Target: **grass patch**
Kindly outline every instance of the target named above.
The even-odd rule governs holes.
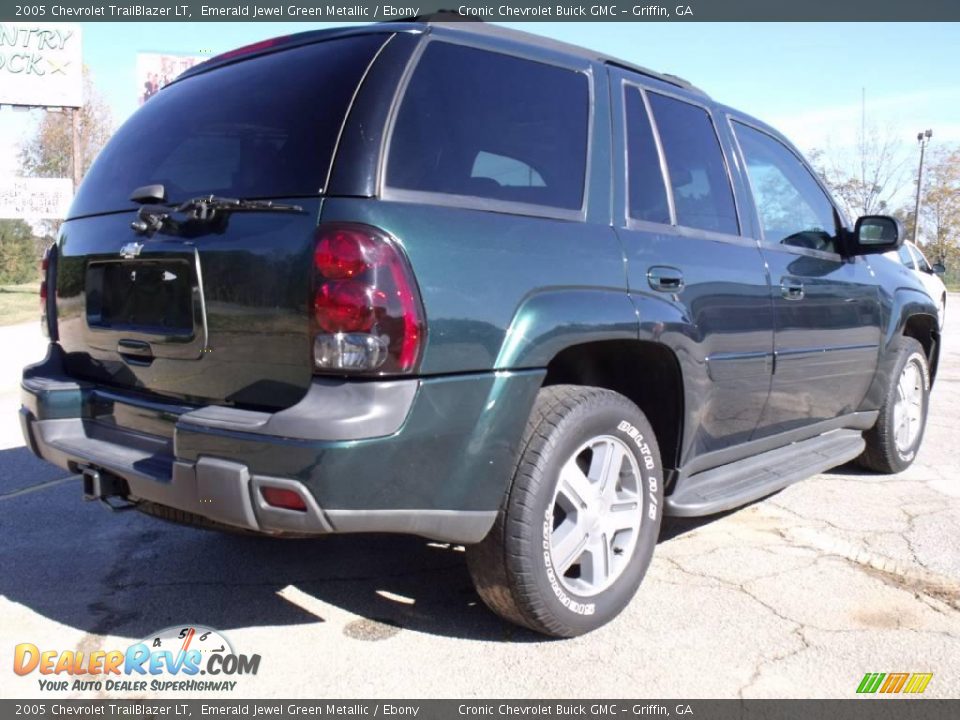
[[[0,326],[9,325],[32,321],[39,322],[40,315],[39,300],[39,283],[34,282],[16,285],[0,285]]]

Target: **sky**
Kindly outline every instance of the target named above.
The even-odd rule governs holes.
[[[803,151],[822,147],[839,154],[854,143],[865,110],[866,123],[902,138],[904,155],[915,156],[917,131],[933,128],[933,144],[960,144],[960,84],[955,77],[960,66],[960,24],[940,23],[588,23],[514,23],[516,28],[596,49],[637,64],[686,78],[716,99],[766,121],[783,132]],[[110,105],[117,125],[137,108],[136,56],[137,52],[217,53],[268,37],[331,26],[327,23],[82,23],[84,61],[93,73],[94,81]],[[16,113],[7,107],[0,112],[0,175],[16,173],[16,144],[29,132],[38,112]]]

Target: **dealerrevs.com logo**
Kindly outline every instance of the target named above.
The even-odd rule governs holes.
[[[20,643],[15,646],[13,669],[16,674],[22,676],[38,673],[39,689],[43,691],[95,691],[118,692],[169,691],[177,692],[200,691],[233,691],[239,682],[233,677],[257,674],[262,656],[258,654],[238,654],[223,634],[211,628],[197,625],[171,626],[123,649],[116,649],[91,651],[43,649],[32,643]]]

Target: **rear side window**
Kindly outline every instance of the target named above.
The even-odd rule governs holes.
[[[671,222],[668,200],[658,153],[651,125],[640,89],[627,85],[625,98],[626,104],[626,128],[628,155],[629,213],[631,218],[652,222],[667,224]]]
[[[478,197],[493,200],[579,210],[582,206],[587,153],[589,114],[589,86],[586,74],[489,51],[434,41],[425,49],[404,95],[393,131],[387,163],[386,184],[395,189]]]
[[[738,234],[739,230],[734,200],[721,147],[709,114],[701,107],[656,93],[649,93],[648,97],[661,140],[668,168],[678,225],[727,234]]]
[[[317,194],[324,184],[340,129],[360,79],[386,37],[380,33],[331,40],[253,58],[176,82],[149,99],[114,135],[84,180],[72,210],[76,216],[133,207],[128,197],[135,188],[156,182],[164,185],[170,202],[182,201],[205,193],[244,198],[284,197]]]

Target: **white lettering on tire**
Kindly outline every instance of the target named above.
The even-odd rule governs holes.
[[[582,615],[593,615],[595,611],[595,603],[581,603],[570,598],[560,585],[553,565],[550,550],[550,539],[553,521],[553,506],[548,506],[545,514],[543,526],[543,540],[542,544],[544,561],[548,580],[555,595],[562,605],[572,612]]]
[[[542,539],[542,548],[545,567],[548,581],[555,595],[562,605],[571,611],[583,615],[593,615],[595,611],[595,603],[580,603],[570,597],[560,585],[552,561],[550,549],[550,540],[553,523],[553,507],[548,505],[544,517]],[[630,437],[639,450],[646,470],[655,469],[655,462],[649,446],[645,441],[643,436],[629,421],[623,420],[618,425],[617,429]],[[648,493],[648,517],[652,522],[657,519],[659,511],[657,496],[659,482],[656,476],[648,475],[646,484]]]

